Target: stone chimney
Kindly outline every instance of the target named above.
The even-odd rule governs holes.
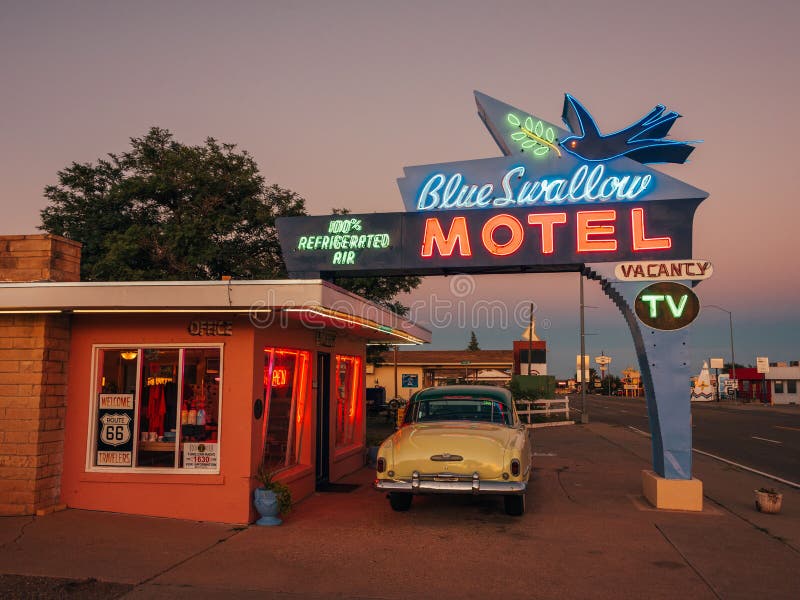
[[[60,507],[60,490],[63,459],[70,325],[68,316],[57,314],[18,314],[0,313],[0,515],[46,514]],[[64,237],[48,234],[0,236],[0,282],[30,282],[79,281],[81,245]]]

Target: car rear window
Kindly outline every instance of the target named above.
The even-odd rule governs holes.
[[[472,421],[498,423],[511,425],[511,415],[508,407],[496,399],[471,396],[445,396],[432,399],[421,399],[412,403],[405,416],[404,423],[421,422],[454,421]]]

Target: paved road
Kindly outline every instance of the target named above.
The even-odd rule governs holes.
[[[735,462],[800,484],[800,407],[774,407],[755,405],[730,405],[710,403],[705,404],[694,403],[692,407],[693,417],[693,448],[714,454]],[[587,410],[591,421],[630,426],[649,433],[649,425],[644,400],[588,395],[587,400]],[[572,404],[580,406],[579,400]]]

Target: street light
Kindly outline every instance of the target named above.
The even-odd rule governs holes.
[[[735,362],[734,347],[733,328],[732,319],[732,312],[717,305],[708,304],[704,307],[714,308],[723,311],[729,315],[730,338],[731,354],[731,379],[736,380]],[[738,389],[738,383],[737,386]]]

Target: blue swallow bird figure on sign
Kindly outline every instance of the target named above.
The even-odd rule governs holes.
[[[675,122],[680,116],[677,112],[671,111],[666,112],[666,106],[658,105],[642,118],[629,126],[616,132],[605,135],[601,134],[593,117],[583,105],[570,95],[566,93],[562,116],[563,120],[574,135],[566,137],[559,142],[565,151],[587,161],[604,161],[623,156],[630,158],[644,164],[651,163],[684,163],[695,147],[688,142],[664,139]]]

